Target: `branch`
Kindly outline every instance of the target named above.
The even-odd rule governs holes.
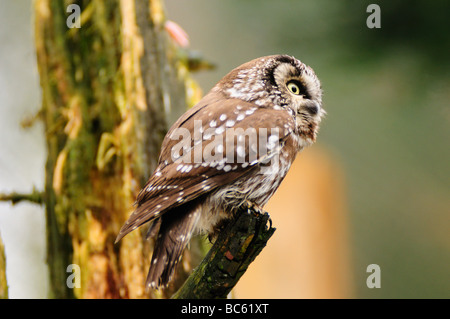
[[[219,235],[216,241],[204,259],[188,278],[181,288],[171,297],[175,299],[200,299],[225,298],[232,289],[237,283],[249,266],[266,245],[268,240],[273,234],[275,230],[271,225],[269,214],[267,213],[260,214],[254,210],[250,209],[247,211],[240,211],[236,215]],[[269,226],[266,224],[269,220]]]
[[[19,202],[23,201],[27,201],[38,204],[40,205],[44,203],[44,192],[39,191],[34,188],[33,187],[33,191],[30,193],[21,193],[13,192],[9,194],[0,194],[0,201],[11,201],[13,205],[14,205]]]

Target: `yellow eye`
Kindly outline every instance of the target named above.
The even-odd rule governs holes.
[[[301,92],[300,87],[296,82],[298,81],[290,81],[286,84],[288,89],[288,90],[295,95],[301,95]]]

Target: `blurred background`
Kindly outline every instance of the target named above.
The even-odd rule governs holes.
[[[450,3],[444,0],[428,1],[378,1],[381,11],[381,29],[368,29],[366,20],[370,14],[366,10],[371,1],[317,1],[195,0],[187,1],[165,0],[167,17],[182,26],[190,36],[190,47],[217,65],[215,70],[196,73],[195,78],[206,93],[220,78],[233,68],[253,58],[273,54],[290,54],[314,68],[322,82],[324,93],[324,107],[328,113],[323,122],[316,145],[302,152],[282,186],[267,206],[277,231],[234,291],[235,297],[291,298],[450,298],[450,172],[449,167],[450,101]],[[29,191],[34,186],[42,190],[44,174],[45,144],[41,123],[24,130],[19,123],[32,116],[39,110],[40,94],[34,52],[31,2],[27,0],[2,0],[0,4],[0,125],[0,192]],[[10,298],[46,297],[45,237],[43,209],[34,205],[0,203],[0,234],[5,245]],[[381,268],[381,288],[368,288],[366,281],[369,275],[366,267],[375,263]]]

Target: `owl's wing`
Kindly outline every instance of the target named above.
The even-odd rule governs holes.
[[[267,164],[270,159],[284,144],[296,126],[293,117],[283,109],[277,110],[258,107],[254,104],[235,99],[218,99],[211,96],[211,92],[196,106],[184,114],[171,128],[164,139],[158,167],[139,194],[136,201],[137,207],[120,230],[116,242],[130,232],[143,224],[154,220],[172,209],[209,193],[222,186],[229,184],[245,175],[260,169],[261,164]]]

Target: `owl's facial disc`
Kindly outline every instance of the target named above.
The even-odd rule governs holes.
[[[287,107],[291,108],[296,114],[301,114],[315,118],[322,116],[321,103],[321,94],[320,83],[311,69],[299,61],[297,60],[292,60],[295,62],[291,63],[285,61],[279,64],[273,71],[274,78],[279,90],[280,90]]]
[[[293,95],[292,98],[299,106],[297,109],[297,114],[303,110],[305,110],[312,116],[319,114],[321,108],[320,104],[316,101],[311,99],[310,95],[305,84],[299,79],[291,79],[287,81],[285,85],[289,93]]]

